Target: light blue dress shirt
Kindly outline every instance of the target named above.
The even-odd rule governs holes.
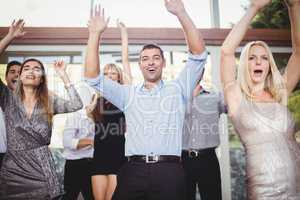
[[[93,79],[86,79],[87,83],[94,88],[102,93],[104,97],[124,112],[126,120],[125,151],[125,156],[138,155],[175,155],[180,156],[182,148],[182,131],[185,111],[187,102],[192,97],[192,92],[201,76],[202,76],[207,57],[207,52],[205,51],[200,55],[194,55],[190,53],[185,67],[180,74],[177,79],[169,82],[160,81],[159,84],[150,90],[146,89],[143,84],[137,85],[122,85],[103,76],[102,74]]]

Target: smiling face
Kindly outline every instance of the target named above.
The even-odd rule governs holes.
[[[108,66],[104,68],[104,76],[114,81],[115,81],[119,82],[120,76],[118,70],[114,67]]]
[[[144,78],[146,82],[155,83],[156,83],[161,80],[162,76],[162,71],[165,66],[165,61],[161,53],[160,49],[156,48],[152,48],[148,49],[145,49],[141,52],[140,57],[139,65],[142,72]]]
[[[267,50],[262,46],[260,45],[253,45],[250,49],[248,59],[248,68],[250,76],[251,79],[254,84],[257,84],[264,83],[268,74],[269,74],[270,68],[270,64]]]
[[[21,68],[21,65],[14,65],[10,66],[8,70],[5,78],[7,83],[8,88],[9,88],[14,91],[16,88],[17,84],[17,80],[18,80]]]
[[[37,87],[44,81],[43,78],[44,71],[42,67],[39,62],[33,61],[29,61],[25,63],[24,63],[21,71],[20,78],[21,81],[24,86],[28,86]]]

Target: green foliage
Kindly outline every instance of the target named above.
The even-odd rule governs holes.
[[[295,92],[289,97],[288,106],[289,109],[292,113],[296,122],[297,127],[299,128],[300,126],[300,92],[299,90]]]
[[[287,8],[283,0],[273,0],[271,4],[258,13],[251,24],[252,28],[262,28],[281,29],[288,29],[290,26],[289,17]]]

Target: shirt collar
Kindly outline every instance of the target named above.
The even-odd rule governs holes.
[[[139,91],[143,93],[156,93],[160,91],[164,84],[164,81],[162,80],[160,80],[158,84],[157,84],[151,89],[150,90],[145,88],[144,82],[139,85]]]

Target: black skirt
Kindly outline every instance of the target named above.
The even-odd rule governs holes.
[[[104,175],[117,174],[122,165],[126,162],[125,151],[125,139],[124,135],[125,131],[125,116],[121,111],[111,104],[106,108],[102,114],[102,118],[101,122],[96,122],[96,130],[94,142],[94,153],[93,160],[92,175]]]

